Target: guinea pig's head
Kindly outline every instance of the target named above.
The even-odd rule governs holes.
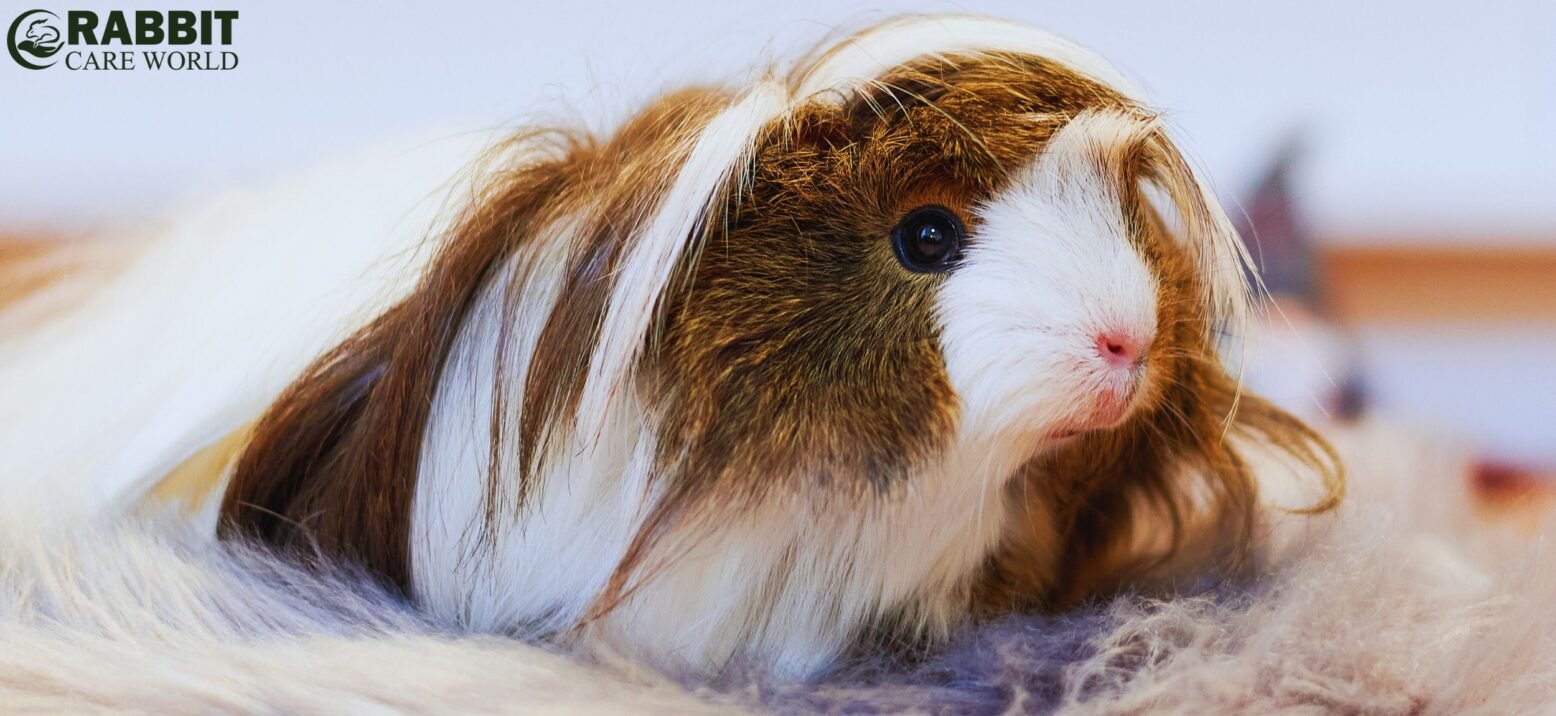
[[[804,465],[797,478],[823,480],[840,491],[851,481],[877,488],[904,479],[956,451],[971,452],[1004,470],[1088,433],[1114,430],[1132,421],[1161,420],[1169,386],[1189,372],[1219,371],[1217,339],[1244,299],[1240,245],[1166,136],[1158,116],[1123,93],[1062,63],[1020,53],[977,53],[914,59],[845,92],[820,93],[765,130],[739,183],[667,299],[651,362],[665,412],[666,440],[683,460],[706,460],[697,474],[771,475]]]
[[[833,481],[864,480],[879,488],[958,447],[1022,460],[1085,432],[1113,429],[1158,402],[1174,361],[1215,358],[1199,327],[1220,319],[1200,270],[1205,253],[1229,247],[1188,247],[1164,231],[1145,195],[1167,147],[1156,118],[1113,91],[1042,59],[1011,55],[947,57],[912,63],[842,104],[820,96],[768,132],[755,152],[747,181],[684,272],[686,279],[670,296],[652,361],[669,419],[669,444],[698,447],[689,457],[739,461],[736,473],[771,475],[802,464],[801,474]]]

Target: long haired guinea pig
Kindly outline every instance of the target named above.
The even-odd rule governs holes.
[[[1334,502],[1341,480],[1330,449],[1301,423],[1242,390],[1217,355],[1221,336],[1245,311],[1244,251],[1223,213],[1126,78],[1092,53],[1040,30],[974,17],[914,17],[883,24],[816,52],[786,76],[771,76],[742,89],[696,88],[660,97],[606,138],[538,129],[511,140],[489,184],[471,200],[407,295],[319,358],[267,407],[233,467],[220,508],[220,533],[362,564],[429,612],[465,627],[580,643],[598,641],[706,674],[739,663],[791,675],[815,674],[864,639],[936,639],[970,617],[1028,608],[1058,608],[1177,568],[1235,567],[1253,535],[1258,493],[1250,450],[1288,455],[1326,488],[1317,509]]]

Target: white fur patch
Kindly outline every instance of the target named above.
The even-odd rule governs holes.
[[[1001,193],[978,209],[980,224],[967,249],[964,264],[952,272],[939,303],[947,370],[963,404],[964,431],[972,439],[1040,439],[1064,427],[1092,402],[1110,376],[1099,363],[1095,342],[1099,331],[1113,329],[1149,336],[1156,327],[1157,282],[1129,240],[1115,178],[1104,176],[1097,160],[1098,152],[1133,135],[1141,121],[1116,114],[1085,114],[1070,122],[1053,137],[1045,151]]]
[[[907,479],[914,485],[886,498],[860,502],[823,495],[770,501],[753,515],[717,525],[709,532],[697,535],[694,548],[596,627],[591,635],[615,650],[638,653],[654,661],[700,671],[726,664],[757,663],[765,670],[784,676],[809,676],[828,667],[864,628],[899,607],[908,629],[931,638],[946,638],[954,627],[964,624],[969,577],[999,537],[1002,494],[993,479],[982,487],[954,477],[1007,475],[1017,466],[997,463],[983,450],[953,450],[938,463]]]
[[[858,87],[899,65],[923,56],[955,54],[960,52],[999,51],[1025,53],[1057,61],[1134,99],[1144,99],[1143,93],[1136,84],[1098,54],[1056,34],[1029,26],[998,19],[968,15],[924,15],[906,17],[882,24],[845,40],[802,76],[795,94],[802,99],[826,91]]]
[[[0,527],[0,711],[15,713],[123,714],[300,713],[506,713],[518,714],[728,713],[731,708],[697,697],[652,672],[617,661],[612,672],[590,667],[540,646],[490,635],[460,634],[412,610],[362,576],[346,571],[324,574],[306,570],[257,548],[223,545],[173,514],[87,526],[40,525],[8,506]]]
[[[438,141],[396,144],[292,176],[263,189],[229,189],[155,227],[113,228],[100,241],[154,239],[72,310],[31,332],[0,338],[0,502],[35,501],[84,514],[124,508],[175,466],[214,440],[255,418],[310,361],[409,290],[431,252],[419,249],[424,238],[439,233],[443,199],[465,185],[452,181],[500,134],[479,133]]]
[[[661,299],[684,254],[695,252],[710,204],[740,170],[761,129],[785,109],[785,88],[773,81],[758,82],[745,96],[714,118],[703,131],[647,228],[635,238],[617,271],[615,282],[579,409],[579,424],[584,433],[598,432],[606,416],[609,401],[628,383]]]

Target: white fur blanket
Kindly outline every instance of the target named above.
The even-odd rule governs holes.
[[[1543,532],[1530,537],[1477,524],[1470,513],[1459,461],[1421,442],[1375,424],[1338,435],[1356,474],[1356,490],[1342,514],[1299,533],[1264,577],[1252,585],[1215,585],[1166,602],[1126,597],[1057,617],[1019,616],[973,628],[958,642],[912,666],[860,664],[820,684],[777,684],[737,678],[713,686],[682,683],[621,659],[598,657],[588,664],[503,637],[459,634],[425,620],[350,573],[309,574],[251,550],[221,546],[183,519],[144,517],[108,524],[43,528],[13,515],[0,530],[0,710],[8,712],[212,713],[542,712],[871,711],[1126,713],[1526,713],[1552,711],[1556,675],[1556,573]]]

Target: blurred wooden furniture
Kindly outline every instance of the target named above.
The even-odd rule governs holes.
[[[1330,309],[1344,322],[1452,322],[1513,321],[1556,323],[1556,241],[1489,242],[1468,237],[1447,241],[1403,243],[1378,236],[1327,242],[1318,251],[1319,268],[1325,282]]]

